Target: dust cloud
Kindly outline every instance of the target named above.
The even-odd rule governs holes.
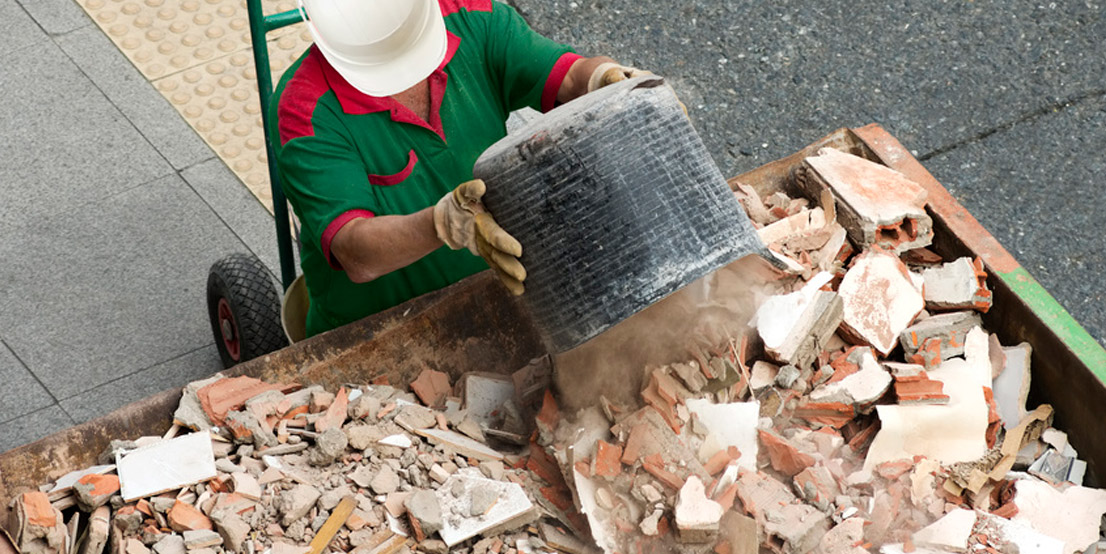
[[[575,349],[554,356],[555,383],[561,405],[573,411],[595,405],[602,395],[615,404],[631,408],[640,405],[640,395],[647,369],[692,359],[691,353],[697,348],[714,348],[745,332],[766,283],[767,263],[754,254],[734,262],[698,280],[611,328]]]

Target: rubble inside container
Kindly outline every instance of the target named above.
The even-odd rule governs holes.
[[[385,380],[331,390],[218,375],[186,386],[169,435],[114,442],[99,464],[14,498],[10,528],[24,554],[318,554],[322,552],[388,553],[669,552],[718,553],[1099,552],[1106,491],[1081,486],[1087,465],[1053,422],[1051,405],[1027,407],[1032,347],[1002,344],[982,326],[992,300],[979,259],[944,260],[926,248],[933,236],[922,189],[897,173],[849,154],[826,150],[808,160],[785,189],[765,196],[740,183],[736,193],[768,245],[788,269],[764,286],[764,296],[745,331],[714,344],[690,344],[684,361],[645,368],[638,404],[601,401],[579,412],[562,411],[551,387],[551,361],[542,358],[508,376],[473,372],[454,380],[428,369],[406,388],[392,387]]]

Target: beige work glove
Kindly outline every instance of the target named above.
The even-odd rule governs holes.
[[[652,74],[651,72],[611,62],[606,62],[598,66],[593,72],[589,79],[587,92],[592,92],[598,89],[617,82],[638,77]],[[677,96],[677,101],[686,116],[688,111],[685,105]]]
[[[649,72],[611,62],[607,62],[599,65],[593,72],[589,79],[587,92],[592,92],[598,89],[617,82],[642,76],[652,74]]]
[[[484,258],[513,295],[523,294],[526,271],[518,258],[523,253],[521,244],[497,224],[491,214],[486,211],[481,200],[486,190],[485,182],[475,179],[461,184],[456,189],[442,197],[433,210],[436,235],[453,250],[466,248],[471,252]]]

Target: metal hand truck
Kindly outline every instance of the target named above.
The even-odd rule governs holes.
[[[273,87],[266,39],[267,33],[302,21],[301,11],[295,9],[267,16],[263,15],[261,0],[246,0],[266,149],[280,264],[282,295],[275,288],[268,269],[254,256],[242,253],[231,254],[215,262],[209,272],[207,288],[208,310],[216,345],[225,368],[276,350],[303,338],[303,319],[306,313],[306,290],[301,277],[297,279],[292,246],[293,240],[287,203],[280,184],[279,174],[268,132],[269,122],[268,106],[273,93]]]

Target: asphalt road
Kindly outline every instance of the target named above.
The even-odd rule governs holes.
[[[903,143],[955,197],[1081,322],[1094,338],[1106,346],[1106,308],[1101,271],[1106,270],[1106,219],[1101,214],[1106,198],[1106,5],[1097,2],[959,1],[874,2],[785,0],[776,2],[627,0],[510,0],[535,29],[588,55],[603,55],[666,76],[679,94],[717,163],[725,175],[735,175],[787,155],[838,128],[877,122]]]

